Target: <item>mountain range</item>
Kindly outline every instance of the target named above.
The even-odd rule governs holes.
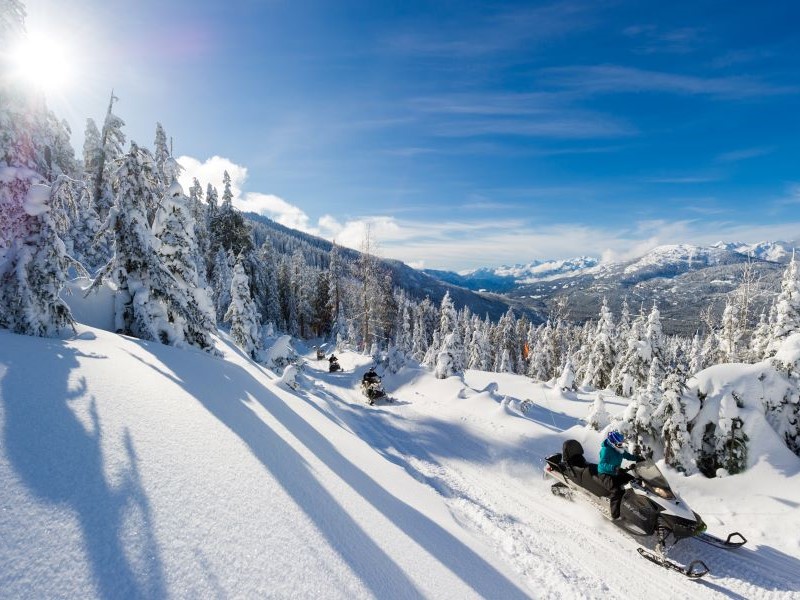
[[[665,332],[690,334],[700,325],[700,312],[710,305],[718,316],[729,294],[739,287],[745,265],[750,265],[758,280],[751,319],[756,320],[761,310],[771,299],[779,288],[781,275],[792,255],[794,243],[777,241],[751,244],[736,242],[721,242],[708,246],[684,244],[658,246],[640,257],[625,261],[601,263],[598,259],[586,256],[564,260],[534,261],[530,263],[492,268],[481,268],[460,273],[427,270],[428,274],[453,284],[477,291],[501,294],[512,305],[546,319],[556,299],[566,297],[571,320],[580,322],[597,317],[604,296],[612,309],[618,315],[625,298],[634,312],[655,302],[661,311]]]

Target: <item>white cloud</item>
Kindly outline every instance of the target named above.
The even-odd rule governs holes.
[[[310,218],[302,209],[287,202],[279,196],[254,192],[246,193],[244,198],[235,203],[236,207],[247,212],[254,212],[268,217],[282,225],[306,232],[312,232],[309,226]]]
[[[247,168],[237,164],[226,158],[218,156],[214,156],[202,162],[195,158],[188,156],[180,156],[177,160],[184,170],[179,178],[179,183],[188,191],[196,177],[203,187],[204,194],[209,183],[216,187],[221,196],[223,189],[223,175],[226,170],[231,178],[231,186],[234,202],[241,197],[243,185],[247,177]]]
[[[389,215],[365,215],[341,221],[329,213],[319,217],[316,222],[301,208],[276,195],[254,192],[242,193],[241,186],[247,178],[247,169],[221,157],[213,157],[203,162],[186,156],[178,160],[186,168],[181,183],[194,177],[221,187],[223,171],[227,170],[232,176],[235,206],[239,209],[264,215],[285,226],[335,241],[339,244],[359,250],[369,226],[374,251],[381,256],[396,259],[418,268],[426,267],[456,270],[530,262],[535,259],[562,259],[585,255],[598,257],[605,262],[636,258],[659,245],[683,243],[712,244],[719,240],[753,242],[768,240],[800,240],[800,222],[786,222],[775,225],[737,224],[729,221],[685,220],[645,220],[617,225],[596,226],[562,223],[534,225],[522,218],[435,221],[419,221],[399,219]],[[797,186],[791,186],[784,202],[796,202],[800,195]]]

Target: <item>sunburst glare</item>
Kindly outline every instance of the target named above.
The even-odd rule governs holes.
[[[47,92],[63,92],[71,83],[74,75],[70,50],[67,45],[51,36],[31,34],[26,37],[12,50],[11,61],[14,77]]]

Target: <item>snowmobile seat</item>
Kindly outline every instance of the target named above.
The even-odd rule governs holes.
[[[572,467],[584,468],[587,464],[583,455],[583,449],[581,444],[577,440],[572,439],[564,441],[562,449],[562,456],[564,461],[567,466]]]
[[[566,440],[563,445],[562,452],[564,462],[567,466],[564,473],[574,482],[593,494],[601,497],[609,495],[609,491],[600,483],[597,465],[593,463],[588,463],[583,455],[583,449],[581,444],[576,440]]]

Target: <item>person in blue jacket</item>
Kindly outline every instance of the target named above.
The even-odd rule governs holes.
[[[631,478],[627,473],[619,472],[623,459],[639,462],[644,458],[627,452],[624,448],[624,436],[618,431],[614,430],[609,432],[600,449],[600,461],[598,465],[598,478],[600,482],[609,492],[611,517],[615,520],[619,518],[621,501],[623,494],[623,487]]]

